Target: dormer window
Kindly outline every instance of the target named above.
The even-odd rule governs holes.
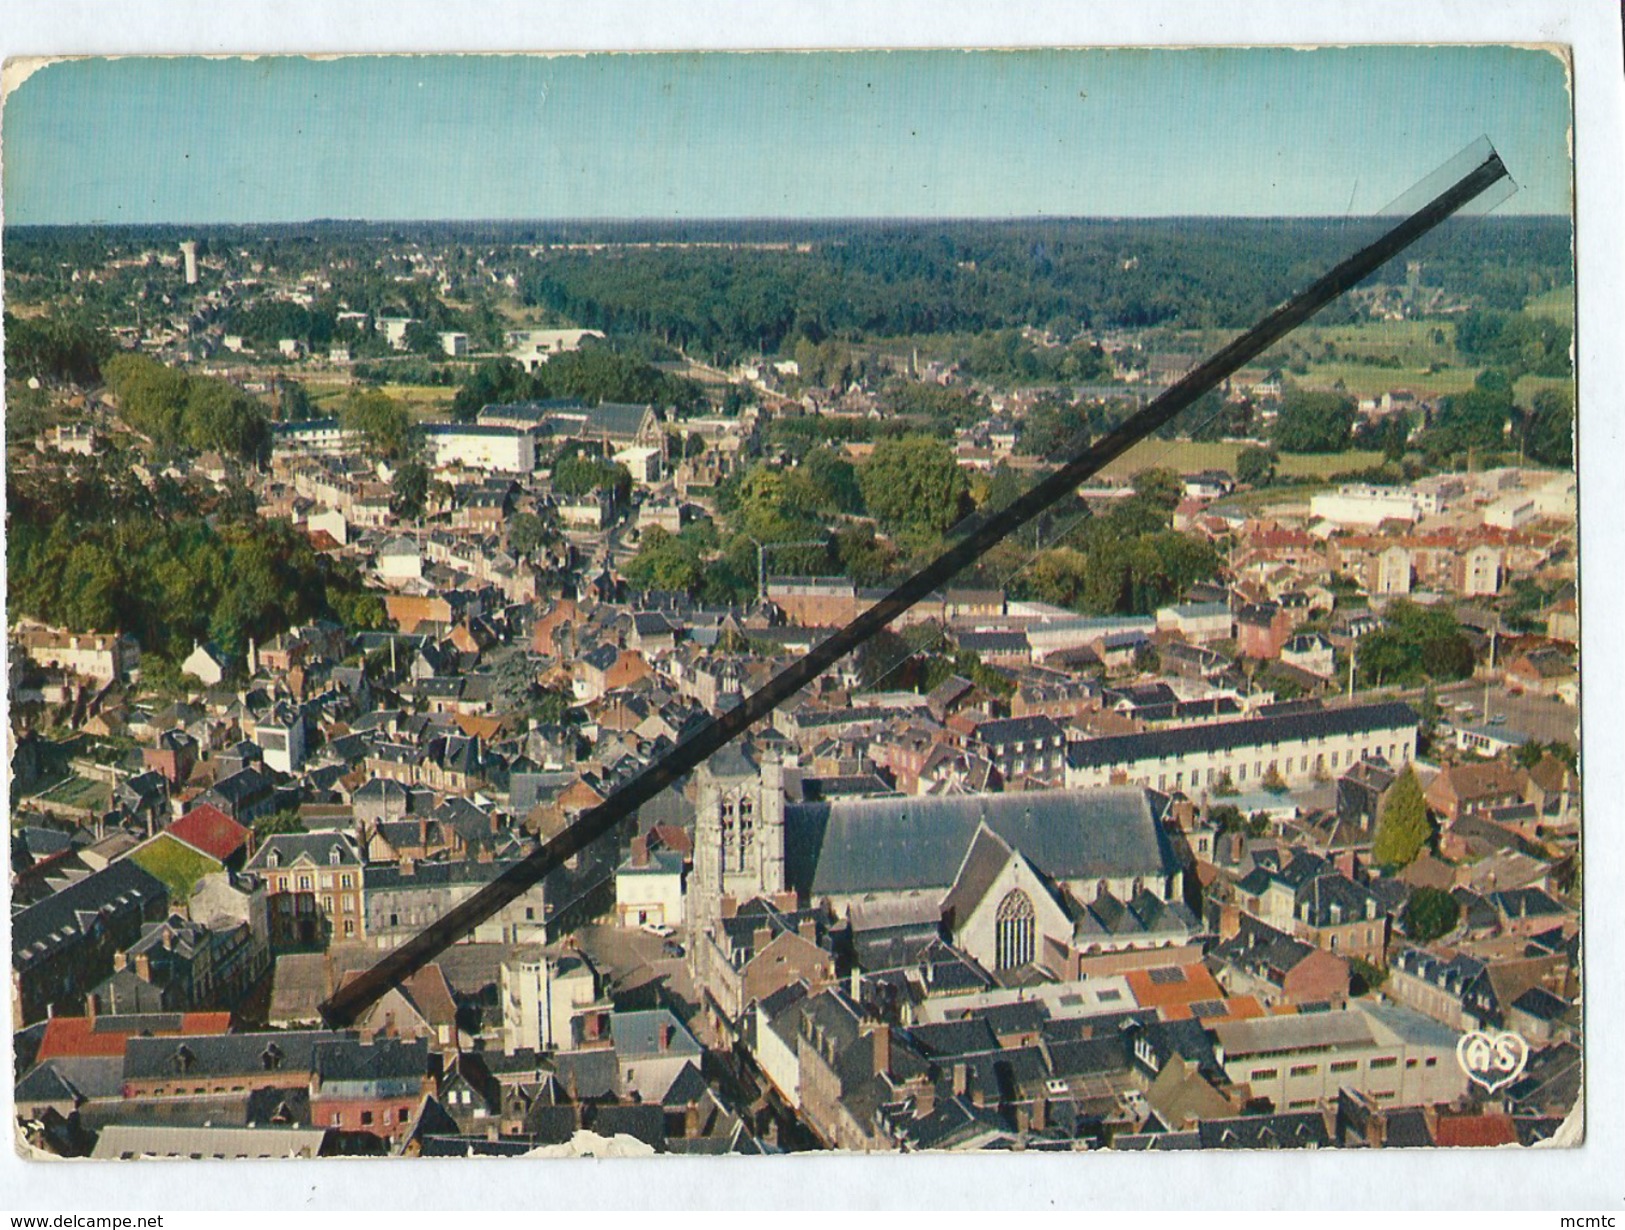
[[[341,847],[336,844],[330,848],[330,865],[339,865],[341,861],[342,855]]]
[[[275,1070],[281,1067],[284,1056],[280,1047],[273,1042],[266,1047],[261,1056],[262,1065],[265,1070]]]
[[[280,866],[282,859],[280,850],[274,848],[268,853],[267,860],[267,865],[274,868]]]

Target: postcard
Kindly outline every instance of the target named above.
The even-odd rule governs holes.
[[[14,1139],[28,1159],[325,1159],[758,1157],[837,1153],[1025,1155],[1281,1151],[1576,1148],[1586,1139],[1578,450],[1593,419],[1578,390],[1573,60],[1562,44],[1459,44],[12,59],[2,122]]]

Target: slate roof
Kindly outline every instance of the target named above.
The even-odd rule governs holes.
[[[633,437],[640,431],[647,416],[654,412],[650,405],[605,402],[586,411],[586,427],[591,433],[612,436]]]
[[[313,1049],[313,1069],[323,1082],[367,1082],[423,1078],[429,1071],[429,1045],[426,1039],[407,1041],[395,1038],[380,1037],[369,1043],[352,1038],[320,1042]]]
[[[942,903],[942,915],[957,922],[963,922],[981,901],[1013,855],[1010,845],[984,824],[979,824],[955,881]]]
[[[127,858],[69,885],[15,914],[12,919],[12,959],[14,968],[20,971],[50,955],[63,944],[77,942],[103,909],[144,911],[150,901],[167,901],[167,890],[160,880]]]
[[[1275,743],[1415,727],[1420,720],[1414,710],[1401,702],[1384,703],[1317,710],[1265,718],[1252,718],[1181,729],[1097,738],[1071,744],[1067,754],[1068,766],[1076,768],[1100,768],[1152,759],[1170,759]]]
[[[1217,1149],[1328,1148],[1334,1143],[1327,1130],[1324,1116],[1318,1110],[1203,1121],[1197,1129],[1202,1149]]]
[[[265,839],[248,863],[245,869],[260,871],[273,867],[293,867],[303,856],[316,866],[336,865],[355,868],[362,862],[350,834],[334,831],[319,832],[274,834]],[[339,851],[339,859],[335,865],[330,857],[335,846]],[[274,851],[280,856],[280,862],[272,863],[269,858]]]
[[[786,867],[789,883],[809,899],[874,891],[947,888],[952,885],[978,826],[983,823],[1055,881],[1127,876],[1168,876],[1178,863],[1161,827],[1155,822],[1146,792],[1133,787],[1093,790],[1038,791],[1009,794],[842,800],[791,805],[786,807]]]
[[[668,1009],[660,1009],[613,1013],[610,1020],[610,1032],[614,1040],[616,1053],[621,1059],[662,1055],[698,1057],[703,1050],[690,1033]],[[670,1042],[664,1049],[659,1042],[659,1031],[664,1026],[671,1030]]]
[[[1062,729],[1050,716],[1040,714],[1018,718],[1000,719],[979,723],[975,729],[975,738],[985,745],[992,747],[1005,745],[1020,741],[1025,742],[1041,740],[1051,742],[1061,739]]]
[[[157,1038],[133,1037],[126,1046],[123,1073],[125,1080],[167,1077],[176,1074],[176,1056],[183,1045],[191,1055],[190,1074],[252,1075],[261,1073],[278,1078],[266,1083],[280,1083],[291,1078],[302,1084],[312,1069],[313,1055],[319,1046],[332,1043],[336,1037],[354,1039],[354,1033],[338,1034],[325,1030],[311,1030]]]

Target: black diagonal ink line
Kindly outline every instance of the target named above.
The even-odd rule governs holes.
[[[1006,537],[1036,517],[1337,298],[1509,174],[1493,149],[1481,163],[1428,203],[1300,292],[1193,370],[1140,411],[1016,499],[975,526],[965,536],[728,713],[708,723],[536,850],[342,987],[319,1007],[325,1022],[335,1029],[348,1026],[389,987],[420,969],[446,949],[762,719]]]

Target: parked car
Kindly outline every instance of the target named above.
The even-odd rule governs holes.
[[[668,939],[662,944],[662,956],[673,958],[680,958],[685,955],[685,951],[682,945],[676,941]]]
[[[1492,726],[1499,726],[1504,725],[1507,721],[1507,715],[1503,713],[1498,713],[1489,718],[1489,724]]]
[[[670,925],[662,924],[644,923],[639,926],[647,932],[663,939],[668,939],[675,934],[676,929]]]

